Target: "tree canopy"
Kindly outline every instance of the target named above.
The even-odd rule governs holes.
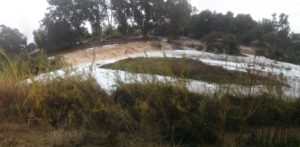
[[[49,5],[48,12],[42,21],[40,28],[34,31],[35,40],[37,45],[42,48],[49,50],[62,49],[81,42],[87,34],[86,23],[87,22],[91,23],[92,35],[100,40],[105,35],[103,29],[113,29],[114,26],[122,35],[127,35],[140,29],[144,38],[150,34],[174,36],[179,36],[187,27],[192,8],[188,0],[48,0]],[[135,27],[135,31],[129,30]]]
[[[13,29],[4,25],[0,25],[0,48],[3,48],[6,52],[11,53],[17,53],[25,50],[27,46],[27,38],[21,33],[20,33],[18,29]]]
[[[299,45],[295,44],[292,40],[288,18],[287,14],[273,14],[270,19],[263,19],[259,21],[254,20],[250,14],[236,14],[229,12],[223,14],[207,10],[197,13],[188,0],[47,0],[50,6],[47,13],[42,21],[40,28],[34,31],[34,38],[38,47],[46,49],[48,51],[59,50],[77,45],[88,40],[99,42],[105,41],[105,40],[122,36],[124,37],[128,36],[139,35],[146,37],[150,35],[171,37],[186,36],[196,39],[201,39],[208,43],[206,39],[215,37],[218,33],[220,38],[215,38],[210,40],[212,44],[216,44],[216,40],[222,42],[219,53],[225,50],[229,53],[237,53],[240,44],[262,47],[272,51],[267,51],[270,56],[278,59],[285,57],[285,55],[277,56],[274,54],[283,54],[282,50],[290,49],[295,50]],[[90,25],[92,33],[88,34],[87,25]]]

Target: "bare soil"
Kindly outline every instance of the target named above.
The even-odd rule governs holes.
[[[256,49],[254,48],[244,46],[240,46],[240,53],[243,55],[256,55]]]
[[[62,147],[70,147],[74,146],[91,147],[99,147],[97,146],[105,147],[109,147],[114,146],[118,147],[131,146],[155,146],[159,147],[161,146],[168,147],[168,144],[162,145],[156,138],[152,138],[142,134],[132,134],[132,135],[121,133],[116,134],[114,133],[102,131],[81,129],[75,128],[60,128],[56,129],[51,127],[43,126],[35,127],[22,124],[14,123],[0,123],[0,147]],[[145,140],[144,137],[146,137],[150,140]]]
[[[96,47],[85,49],[81,49],[67,53],[61,54],[66,60],[67,62],[72,64],[74,65],[91,62],[95,60],[109,59],[123,56],[129,54],[130,54],[147,51],[162,50],[169,50],[173,49],[172,45],[166,42],[151,41],[147,41],[145,42],[137,42],[125,43],[117,44],[107,45]]]

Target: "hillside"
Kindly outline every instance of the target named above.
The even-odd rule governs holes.
[[[253,88],[250,88],[251,93],[256,93],[271,92],[271,94],[284,94],[281,96],[296,98],[300,96],[299,90],[300,76],[300,66],[284,62],[280,62],[260,56],[252,55],[256,52],[254,50],[248,47],[241,47],[241,52],[244,56],[235,56],[223,54],[215,54],[191,49],[189,41],[182,41],[184,50],[174,50],[174,44],[165,42],[163,43],[162,48],[157,48],[159,42],[137,42],[122,44],[117,44],[101,46],[93,48],[82,49],[72,52],[61,54],[65,59],[79,71],[83,71],[88,72],[91,64],[94,70],[92,72],[94,76],[102,88],[109,90],[115,85],[114,80],[117,77],[121,75],[121,79],[126,83],[129,83],[124,78],[129,75],[129,77],[135,79],[137,75],[124,71],[121,72],[102,68],[103,66],[127,59],[142,57],[146,58],[182,58],[191,59],[203,62],[204,64],[216,67],[220,67],[229,71],[237,71],[245,73],[249,77],[257,75],[265,77],[272,77],[276,80],[278,80],[285,84],[278,92],[278,87],[268,86],[264,88],[264,84],[256,85],[257,80],[254,76],[254,83],[252,83]],[[194,92],[208,91],[212,92],[218,89],[227,89],[226,85],[223,84],[219,86],[214,83],[207,83],[202,81],[193,80],[191,86]],[[228,85],[235,93],[238,91],[243,91],[248,94],[246,87],[236,85]],[[236,82],[228,80],[227,84],[233,84]],[[145,64],[151,64],[151,59],[149,61],[145,60]],[[64,71],[58,71],[60,77],[62,73]],[[214,74],[210,74],[211,78],[215,78]],[[226,71],[223,72],[217,74],[225,74]],[[269,88],[271,87],[275,88],[272,90]]]
[[[32,146],[128,146],[136,145],[157,146],[172,146],[172,144],[191,145],[213,145],[217,144],[230,145],[236,144],[259,145],[299,145],[299,100],[300,66],[253,55],[253,49],[245,47],[241,49],[241,55],[216,54],[203,51],[203,44],[198,41],[186,40],[187,41],[160,42],[155,41],[124,43],[101,46],[65,52],[46,59],[59,66],[43,69],[51,71],[36,75],[28,75],[24,60],[11,61],[0,77],[1,106],[0,115],[8,118],[0,122],[0,137],[2,146],[17,146],[21,145]],[[62,59],[69,63],[61,66]],[[24,134],[34,134],[29,136]]]
[[[297,31],[296,6],[296,2],[265,2],[270,5],[262,5],[261,1],[243,1],[239,4],[235,1],[191,0],[43,0],[47,7],[34,8],[37,0],[25,1],[0,1],[1,6],[8,9],[0,9],[0,41],[0,147],[12,146],[87,147],[144,147],[195,147],[199,146],[210,147],[300,147],[300,35]],[[230,12],[234,9],[241,13]],[[28,15],[27,12],[37,12]],[[224,8],[230,11],[225,13]],[[29,24],[32,20],[36,23]]]

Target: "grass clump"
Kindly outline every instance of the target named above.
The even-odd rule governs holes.
[[[120,84],[117,89],[112,95],[108,95],[97,85],[93,79],[83,81],[76,78],[69,78],[65,79],[55,79],[47,84],[43,83],[37,83],[29,86],[21,106],[16,112],[23,115],[10,115],[11,118],[20,117],[25,121],[20,121],[32,127],[53,128],[56,130],[75,130],[80,133],[76,137],[80,137],[79,144],[86,145],[128,145],[133,143],[164,146],[181,145],[232,145],[236,144],[261,145],[266,143],[270,136],[276,140],[283,140],[272,145],[281,144],[295,144],[299,145],[299,134],[292,130],[300,128],[298,116],[299,112],[299,101],[287,101],[276,99],[266,95],[251,97],[239,97],[228,95],[220,97],[213,95],[201,95],[190,92],[183,87],[160,83],[151,83],[143,84],[139,83],[131,84]],[[6,112],[15,112],[10,109]],[[14,101],[9,105],[14,106]],[[281,129],[287,131],[276,131]],[[0,113],[4,116],[8,114]]]
[[[299,113],[296,109],[300,100],[292,101],[287,101],[275,98],[269,95],[249,96],[242,97],[227,95],[220,97],[212,95],[201,95],[188,92],[185,88],[156,83],[154,84],[136,84],[126,85],[121,84],[112,97],[116,103],[130,115],[139,127],[137,131],[152,130],[152,134],[159,134],[161,141],[176,145],[206,145],[210,144],[219,145],[235,145],[239,146],[245,144],[263,145],[261,140],[269,140],[267,133],[271,133],[273,138],[279,141],[271,145],[285,144],[300,144],[299,133],[293,131],[299,129],[298,119],[294,117]],[[265,130],[264,134],[254,137],[261,130]],[[282,129],[287,131],[277,131]]]
[[[299,137],[299,133],[296,132],[300,130],[298,130],[285,128],[261,128],[263,129],[258,129],[253,132],[252,131],[246,140],[245,139],[244,145],[247,146],[274,146],[278,147],[283,146],[295,147],[299,146],[300,142]]]
[[[205,109],[206,97],[191,93],[187,89],[161,84],[151,84],[147,85],[135,84],[130,85],[121,85],[113,95],[113,98],[118,105],[127,110],[132,117],[137,121],[140,127],[145,128],[150,128],[157,131],[162,137],[162,139],[175,144],[182,143],[187,143],[185,142],[200,144],[198,143],[213,142],[217,139],[212,136],[215,136],[215,132],[209,126],[205,121],[204,117]]]
[[[28,97],[28,102],[32,106],[31,120],[36,121],[42,120],[46,120],[50,125],[55,127],[64,125],[69,126],[82,126],[85,122],[89,122],[85,119],[89,119],[84,115],[93,109],[94,109],[95,105],[100,102],[103,98],[108,96],[104,93],[93,79],[88,79],[84,81],[77,77],[62,79],[63,78],[54,79],[47,83],[36,83],[31,85]]]

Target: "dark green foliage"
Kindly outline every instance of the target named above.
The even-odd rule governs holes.
[[[260,99],[261,101],[260,107],[259,107],[253,115],[248,121],[248,124],[253,126],[272,127],[270,126],[279,127],[279,126],[284,127],[299,126],[299,107],[300,101],[298,100],[287,101],[285,100],[273,98],[267,95],[263,95],[265,96],[258,97],[254,99]]]
[[[256,26],[255,28],[253,28],[242,34],[240,34],[239,41],[240,39],[240,43],[242,43],[246,45],[257,45],[254,43],[258,42],[259,38],[259,30]]]
[[[298,137],[297,136],[297,130],[284,128],[263,128],[265,129],[260,129],[253,132],[250,135],[246,140],[245,138],[244,145],[247,146],[255,146],[274,147],[281,147],[285,146],[292,147],[298,147],[300,143],[300,141]]]
[[[225,49],[225,53],[230,54],[235,54],[239,55],[240,54],[239,51],[239,42],[236,37],[232,34],[225,34],[223,37],[223,46]]]
[[[111,1],[103,0],[77,0],[73,1],[69,0],[64,0],[60,1],[54,0],[49,0],[48,3],[50,4],[49,11],[45,16],[39,29],[34,32],[35,41],[39,48],[43,48],[50,52],[67,48],[78,45],[86,39],[89,35],[85,25],[87,21],[91,25],[92,31],[91,37],[97,42],[100,42],[106,39],[110,39],[119,38],[123,35],[137,35],[136,32],[141,31],[143,36],[147,38],[147,34],[165,35],[178,37],[181,33],[185,31],[192,9],[190,3],[186,0],[166,0],[168,1],[160,0],[110,0]],[[112,19],[115,19],[116,24],[112,24]],[[114,30],[120,31],[115,34]]]
[[[220,32],[212,32],[202,38],[202,40],[206,43],[207,47],[208,50],[213,51],[219,53],[235,54],[239,54],[239,42],[236,37],[232,34],[227,34]]]
[[[184,31],[184,29],[187,29],[187,25],[189,20],[189,17],[192,11],[192,7],[191,6],[187,0],[167,0],[166,5],[167,9],[165,10],[167,13],[167,14],[166,18],[170,20],[167,22],[168,30],[168,35],[175,37],[182,35],[182,34]],[[158,7],[157,11],[159,9]],[[160,11],[162,11],[161,9]]]
[[[206,42],[209,50],[215,52],[221,53],[226,52],[232,54],[238,53],[238,46],[236,49],[224,51],[224,48],[235,48],[236,45],[240,44],[245,45],[249,45],[257,48],[257,55],[264,56],[273,59],[281,61],[294,63],[299,64],[299,47],[296,35],[290,35],[290,28],[288,19],[288,15],[283,13],[278,16],[277,17],[276,13],[272,15],[272,19],[262,19],[262,21],[257,21],[253,20],[249,14],[239,14],[234,17],[232,13],[223,14],[209,11],[208,9],[197,14],[192,15],[190,19],[189,26],[189,32],[191,37],[199,39],[202,38],[202,40]],[[226,41],[222,42],[223,39],[222,34],[231,34],[234,36],[228,35],[226,37]]]
[[[49,11],[45,16],[42,22],[40,29],[34,31],[34,38],[39,48],[45,49],[49,52],[67,48],[80,44],[84,37],[88,34],[87,30],[84,26],[85,22],[89,21],[92,27],[93,33],[98,37],[102,34],[102,29],[101,24],[106,15],[106,9],[107,7],[105,1],[101,0],[93,1],[86,1],[78,0],[74,1],[66,0],[59,1],[53,0],[49,0],[48,3],[50,4]]]
[[[282,13],[278,16],[274,13],[271,19],[262,19],[262,21],[256,21],[248,14],[239,14],[235,16],[231,11],[225,14],[214,12],[207,10],[203,11],[198,14],[191,15],[193,9],[189,1],[185,0],[74,0],[64,0],[60,1],[54,0],[49,0],[50,7],[48,12],[42,22],[40,29],[34,31],[35,42],[39,48],[44,48],[48,51],[60,50],[85,43],[103,42],[109,40],[134,35],[142,35],[147,38],[148,35],[165,36],[172,38],[177,38],[180,36],[190,36],[197,39],[204,38],[209,50],[220,53],[239,54],[239,44],[248,45],[262,48],[257,50],[258,55],[262,55],[277,60],[298,63],[299,56],[297,43],[293,42],[290,33],[290,28],[288,19],[288,15]],[[91,25],[92,31],[92,35],[87,32],[86,22]],[[222,32],[223,35],[216,36],[215,32]]]
[[[163,34],[163,35],[178,36],[185,28],[189,18],[186,16],[190,16],[192,10],[190,3],[186,0],[166,0],[168,1],[160,0],[129,0],[132,7],[132,14],[135,21],[138,26],[142,31],[144,36],[147,36],[150,31],[154,29],[156,33],[160,35]],[[163,27],[167,30],[162,31]]]
[[[115,17],[118,22],[118,30],[123,34],[128,36],[129,30],[130,25],[128,23],[128,19],[132,18],[133,14],[131,10],[129,9],[131,8],[130,1],[126,0],[121,1],[119,0],[111,0],[112,9]]]
[[[239,14],[234,18],[234,22],[233,24],[234,26],[233,33],[240,37],[241,36],[247,33],[250,33],[251,29],[253,32],[252,28],[253,29],[257,26],[257,22],[254,20],[252,18],[250,14]]]
[[[243,34],[247,33],[256,26],[256,23],[249,14],[239,14],[235,17],[234,17],[232,12],[228,12],[224,15],[220,13],[212,12],[208,10],[204,10],[206,11],[203,11],[198,14],[191,16],[190,25],[190,30],[191,36],[192,36],[199,39],[208,34],[212,32],[218,32],[231,33],[235,35],[240,38]]]
[[[32,51],[38,48],[36,44],[32,42],[31,43],[27,45],[27,49],[30,51]]]
[[[24,52],[27,46],[27,40],[25,36],[21,33],[20,33],[18,29],[13,29],[4,25],[0,25],[0,48],[4,49],[7,53],[14,54],[19,53],[23,51]]]
[[[295,122],[295,125],[299,126],[300,124],[300,100],[297,100],[296,102],[291,105],[293,105],[292,110],[293,112],[291,116],[291,120],[294,124]]]
[[[212,11],[206,10],[198,14],[200,15],[195,15],[191,16],[190,27],[190,31],[192,36],[199,39],[205,35],[209,34],[210,32],[215,31],[212,27],[213,26],[212,24],[214,20]]]
[[[103,29],[103,25],[102,24],[106,18],[108,14],[108,5],[106,0],[75,0],[74,6],[77,10],[81,12],[83,16],[81,21],[86,21],[90,22],[92,30],[92,34],[97,37],[100,38],[102,34]]]
[[[181,141],[182,144],[192,144],[215,143],[220,139],[220,135],[222,128],[227,132],[238,132],[242,129],[249,130],[243,133],[251,133],[251,130],[259,132],[259,128],[273,128],[277,130],[281,128],[300,127],[295,117],[298,113],[297,107],[300,101],[287,101],[273,98],[267,95],[244,97],[240,97],[228,95],[215,99],[210,96],[200,95],[189,93],[186,89],[153,83],[144,85],[138,84],[125,85],[121,84],[117,91],[112,95],[115,102],[128,111],[131,116],[142,126],[159,129],[162,136],[167,140],[176,142]],[[285,136],[290,141],[284,140],[279,141],[285,137],[280,137],[282,131],[265,131],[270,133],[275,138],[277,138],[277,143],[288,144],[292,142],[299,146],[299,139],[296,133]],[[259,138],[246,137],[242,138],[248,140],[248,143],[254,145],[260,145]],[[261,138],[267,139],[266,134],[262,134]],[[290,129],[286,129],[285,132],[294,132]],[[241,125],[245,118],[245,125]]]
[[[169,86],[158,84],[153,84],[146,85],[134,84],[132,85],[122,86],[114,93],[113,97],[116,103],[120,104],[120,106],[128,111],[132,115],[134,119],[138,121],[141,126],[145,126],[157,128],[165,140],[173,140],[176,142],[189,143],[189,144],[193,143],[197,144],[202,143],[214,143],[216,140],[216,135],[214,131],[211,127],[205,120],[210,118],[210,116],[204,116],[206,109],[206,104],[207,100],[205,97],[197,96],[196,94],[190,93],[185,89]]]
[[[253,41],[258,38],[257,33],[258,22],[254,21],[251,16],[252,15],[246,14],[238,14],[235,18],[232,12],[228,12],[224,15],[220,13],[212,12],[210,10],[206,10],[192,16],[191,17],[189,29],[190,29],[191,36],[199,39],[206,35],[207,35],[212,32],[220,32],[229,33],[235,35],[240,42],[243,43],[249,43]]]
[[[41,43],[38,43],[46,46],[39,46],[42,48],[47,50],[48,52],[66,48],[70,47],[77,43],[77,41],[80,41],[80,35],[79,37],[75,30],[73,30],[71,24],[68,22],[64,20],[60,20],[53,22],[50,17],[53,17],[49,15],[49,17],[47,17],[44,19],[44,23],[45,27],[47,30],[45,30],[45,38],[42,38]]]

